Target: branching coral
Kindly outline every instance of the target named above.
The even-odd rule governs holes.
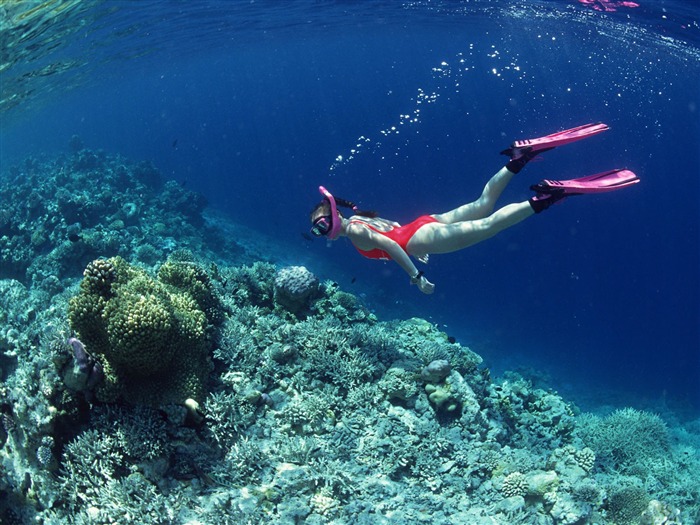
[[[576,435],[594,451],[601,465],[606,469],[618,469],[624,473],[648,474],[656,461],[668,456],[670,452],[670,441],[666,424],[657,415],[629,408],[616,411],[604,419],[590,415],[584,415],[579,418]]]
[[[241,396],[229,391],[211,393],[207,398],[205,404],[205,411],[208,422],[206,430],[216,444],[225,449],[231,447],[236,440],[241,431],[250,426],[254,420],[255,406],[245,401]]]
[[[275,266],[269,263],[257,262],[252,265],[226,269],[222,271],[221,278],[224,284],[224,293],[229,303],[238,307],[255,306],[273,308]]]
[[[216,465],[212,473],[212,476],[216,482],[224,486],[233,487],[248,481],[261,469],[266,465],[268,458],[264,453],[257,440],[251,439],[244,437],[232,445],[226,454],[224,461]]]

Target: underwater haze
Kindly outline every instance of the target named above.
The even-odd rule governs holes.
[[[367,297],[370,308],[391,310],[390,315],[418,315],[445,326],[445,331],[479,351],[493,367],[531,366],[552,371],[560,388],[611,389],[647,400],[670,396],[698,407],[700,374],[699,91],[700,83],[698,9],[685,2],[643,2],[638,8],[599,2],[608,12],[574,1],[554,2],[217,2],[63,3],[64,9],[25,24],[41,26],[41,47],[20,40],[9,51],[2,87],[2,164],[5,169],[30,154],[59,152],[75,134],[88,146],[152,162],[166,176],[204,194],[212,207],[280,242],[269,250],[298,248],[305,256],[289,255],[289,263],[299,263]],[[307,241],[308,212],[319,199],[317,185],[402,224],[422,214],[442,212],[476,198],[487,180],[507,160],[498,153],[514,140],[537,136],[598,120],[612,127],[604,135],[548,153],[517,176],[501,199],[502,204],[530,197],[529,186],[542,179],[569,179],[625,166],[639,175],[642,183],[623,192],[575,198],[466,251],[433,257],[425,273],[437,286],[434,297],[422,296],[395,264],[363,260],[346,240],[326,249],[324,241]]]
[[[255,261],[225,257],[244,244],[275,266],[304,266],[321,281],[333,281],[381,321],[421,318],[480,357],[494,376],[516,371],[533,384],[557,392],[582,410],[604,414],[619,409],[669,413],[679,420],[698,419],[700,407],[700,4],[675,0],[310,1],[68,1],[20,2],[0,5],[2,52],[0,68],[0,184],[8,187],[1,205],[6,211],[26,207],[12,199],[12,188],[31,187],[57,170],[46,165],[82,149],[149,163],[185,193],[176,206],[185,208],[202,194],[212,221],[230,225],[211,247],[220,267]],[[633,170],[642,181],[621,191],[573,197],[481,243],[453,254],[433,255],[422,269],[436,288],[434,295],[422,295],[396,263],[364,260],[344,237],[332,243],[309,235],[309,213],[321,198],[317,186],[402,224],[424,214],[444,212],[477,198],[488,179],[508,161],[499,153],[517,139],[537,137],[590,122],[605,122],[610,131],[542,154],[514,177],[497,205],[526,200],[533,195],[529,187],[543,179],[570,179],[618,168]],[[120,255],[134,263],[122,248],[88,252],[54,273],[74,292],[89,260]],[[607,508],[608,523],[638,523],[623,512],[590,500],[575,522],[556,516],[540,523],[590,523],[598,508]],[[200,254],[188,234],[168,236],[170,247],[155,244],[154,256],[137,259],[154,267],[182,247]],[[18,280],[30,290],[32,279],[22,277],[29,260],[3,253],[1,278]],[[315,523],[345,523],[331,501],[325,515],[317,497]],[[3,250],[24,250],[21,242],[12,243],[8,216],[0,224]],[[522,510],[501,510],[503,523],[531,523]],[[694,494],[682,509],[684,524],[700,518]],[[400,519],[365,523],[420,523],[418,516],[408,513]],[[4,381],[16,367],[7,356],[0,364]],[[101,180],[80,180],[82,192],[101,186]],[[339,481],[320,496],[339,499]],[[124,211],[120,226],[129,229],[131,213]],[[522,496],[518,490],[500,489],[505,497]],[[32,180],[29,158],[42,174]],[[447,513],[432,523],[454,523]],[[211,223],[191,222],[208,233]],[[65,223],[87,225],[78,215]],[[36,239],[37,254],[49,245]],[[56,283],[49,296],[65,293]],[[143,222],[150,215],[138,205]],[[71,240],[84,243],[84,232]]]

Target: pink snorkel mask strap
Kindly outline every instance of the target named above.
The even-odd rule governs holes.
[[[331,211],[331,228],[326,237],[331,240],[335,240],[338,236],[340,232],[341,226],[341,220],[337,208],[336,202],[332,194],[323,186],[319,186],[319,191],[323,196],[330,203]]]

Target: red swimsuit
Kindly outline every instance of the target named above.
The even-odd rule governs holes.
[[[406,225],[393,228],[388,231],[380,231],[368,223],[360,220],[351,220],[350,223],[359,223],[380,234],[394,241],[405,251],[407,251],[406,246],[418,229],[427,224],[438,222],[434,217],[428,215],[424,215]],[[370,250],[363,250],[356,248],[365,258],[375,259],[390,260],[391,258],[389,254],[383,250],[377,248]]]

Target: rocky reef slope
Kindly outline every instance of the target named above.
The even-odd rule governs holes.
[[[69,154],[49,159],[29,159],[0,178],[0,353],[0,514],[3,523],[148,524],[332,523],[443,524],[680,524],[700,521],[700,423],[681,425],[630,407],[601,415],[583,414],[554,391],[514,373],[493,379],[477,355],[422,319],[380,320],[358,298],[300,266],[279,266],[249,237],[229,234],[238,227],[207,215],[204,199],[173,182],[164,182],[153,165],[85,149],[76,138]]]

